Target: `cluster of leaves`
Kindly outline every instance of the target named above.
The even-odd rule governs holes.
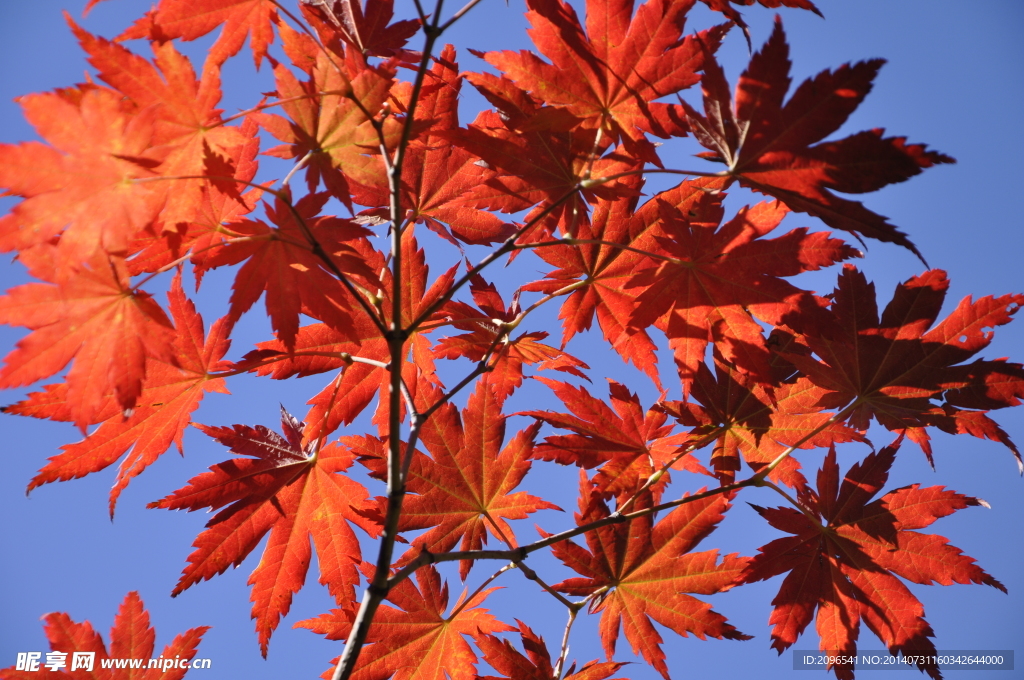
[[[908,279],[879,314],[873,285],[846,263],[833,293],[820,297],[790,279],[861,256],[843,237],[878,239],[918,251],[906,234],[859,202],[835,195],[871,192],[953,159],[877,129],[827,141],[869,93],[881,60],[821,72],[790,92],[788,45],[780,20],[732,89],[714,53],[741,16],[726,0],[704,0],[730,21],[684,36],[691,0],[587,1],[585,22],[562,0],[526,1],[536,51],[479,53],[494,72],[464,72],[441,35],[477,2],[444,19],[440,10],[393,22],[393,0],[305,0],[292,9],[272,0],[163,0],[115,41],[92,35],[68,19],[99,80],[19,100],[43,141],[0,146],[0,186],[22,200],[0,220],[0,249],[13,252],[37,281],[0,297],[0,322],[31,330],[5,360],[0,388],[26,386],[68,370],[63,379],[4,409],[7,413],[74,423],[86,436],[49,460],[28,487],[83,477],[121,461],[110,496],[111,515],[122,490],[194,426],[235,454],[149,507],[216,511],[198,538],[173,595],[238,565],[268,537],[249,584],[262,653],[305,580],[312,555],[338,609],[296,625],[348,644],[327,678],[475,678],[478,656],[506,678],[602,680],[622,671],[614,656],[620,628],[633,650],[669,679],[656,622],[682,636],[749,639],[700,598],[785,573],[771,616],[773,648],[790,648],[815,616],[822,649],[853,654],[861,620],[895,653],[935,651],[921,605],[901,581],[1001,585],[941,537],[914,531],[979,500],[937,487],[897,489],[876,500],[904,437],[931,456],[929,428],[994,440],[1021,454],[988,412],[1021,403],[1024,367],[975,357],[1024,300],[1021,295],[967,299],[940,321],[948,280],[938,269]],[[303,421],[283,411],[280,434],[262,425],[209,426],[190,422],[203,397],[244,372],[275,380],[324,375]],[[569,610],[565,641],[556,657],[526,623],[503,623],[482,607],[495,577],[517,568]],[[757,511],[786,536],[766,544],[755,558],[695,549],[724,519],[736,495],[753,486],[773,488],[789,505]],[[591,368],[563,348],[596,319],[608,347],[649,377],[663,398],[645,408],[628,386],[612,382],[606,399],[549,371],[590,380]],[[515,521],[556,505],[520,489],[536,461],[581,468],[576,526],[526,543]],[[241,51],[247,37],[256,66],[270,64],[277,88],[244,113],[226,118],[219,108],[221,67]],[[207,330],[181,279],[223,267],[236,268],[227,314]],[[569,628],[584,607],[597,615],[608,661],[566,668]],[[541,280],[519,284],[508,303],[484,275],[490,264],[521,255],[551,267]],[[275,335],[234,361],[226,359],[234,325],[262,298]],[[499,559],[508,564],[452,607],[436,563],[458,560],[463,581],[478,561]],[[865,440],[872,420],[897,435],[897,442],[857,463],[841,479],[833,446]],[[431,278],[424,246],[435,235],[457,247],[489,246],[489,255]],[[705,148],[703,170],[667,169],[654,140],[691,137]],[[565,409],[510,413],[506,403],[530,375],[529,389],[550,390]],[[547,548],[578,576],[550,585],[526,563],[530,554]],[[535,308],[560,303],[561,344],[548,345],[546,330],[520,330]],[[295,162],[285,177],[257,181],[257,155],[270,137],[281,143],[261,153]],[[113,632],[115,640],[148,627],[137,596],[129,596]],[[457,103],[465,80],[494,107],[462,126]],[[174,44],[221,30],[198,72]],[[681,399],[669,401],[655,350],[664,339],[673,354]],[[723,198],[734,184],[769,198],[727,217]],[[643,173],[683,174],[683,181],[642,201]],[[88,624],[67,624],[69,649],[103,648]],[[777,230],[790,211],[818,218],[834,231]],[[830,450],[812,488],[798,460],[811,449]],[[445,386],[436,364],[444,359],[474,366],[456,385]],[[378,498],[346,472],[356,462],[387,487]],[[705,475],[712,488],[682,489],[672,469]],[[349,426],[374,403],[371,433],[353,434]],[[170,277],[167,309],[144,289]],[[380,545],[373,562],[364,560],[357,529]],[[761,5],[818,10],[807,0],[760,0]],[[675,95],[700,84],[703,111]],[[506,419],[516,414],[534,422],[506,438]],[[46,630],[56,649],[65,643],[53,614]],[[495,633],[518,631],[525,654]],[[151,60],[124,44],[147,39]],[[350,217],[324,214],[332,198]],[[465,390],[471,394],[462,411],[451,400]],[[836,677],[853,678],[852,667],[835,666]],[[267,51],[279,39],[285,62]],[[422,31],[422,50],[406,47]]]
[[[155,657],[155,630],[151,627],[149,615],[138,593],[133,591],[128,593],[119,608],[110,632],[109,649],[89,622],[76,623],[65,613],[50,613],[43,617],[45,634],[53,652],[61,652],[67,656],[59,659],[60,664],[42,665],[37,669],[5,669],[1,672],[6,680],[58,680],[70,677],[92,680],[97,677],[112,680],[181,680],[188,671],[190,661],[195,657],[199,643],[209,628],[204,626],[191,629],[175,637],[173,641],[162,650],[160,657]],[[75,667],[72,660],[75,652],[92,654],[91,666]],[[158,658],[174,662],[174,668],[148,667],[148,660]],[[143,668],[130,668],[129,660],[143,660]]]

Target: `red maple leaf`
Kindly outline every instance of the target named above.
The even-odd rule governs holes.
[[[484,634],[515,630],[498,620],[480,605],[495,588],[482,590],[469,599],[463,594],[448,615],[443,615],[448,605],[448,585],[441,583],[440,576],[434,567],[429,566],[416,571],[418,587],[408,578],[389,588],[387,602],[378,608],[365,640],[369,646],[363,649],[351,677],[355,680],[472,680],[477,677],[474,668],[477,658],[465,638],[479,639]],[[296,627],[307,628],[332,640],[344,640],[350,635],[355,611],[350,607],[296,623]],[[326,680],[331,680],[333,668],[321,675]]]
[[[612,200],[598,200],[591,222],[580,225],[576,236],[581,240],[598,240],[608,242],[603,244],[559,245],[539,248],[535,251],[543,260],[559,268],[548,273],[546,279],[528,284],[522,289],[552,293],[572,287],[561,307],[560,316],[563,320],[563,346],[576,334],[588,329],[596,316],[606,340],[624,360],[630,361],[651,378],[660,389],[661,384],[657,369],[656,345],[644,329],[630,326],[630,318],[635,307],[638,290],[626,288],[627,281],[639,270],[655,265],[657,261],[647,254],[659,250],[657,237],[665,235],[660,228],[660,205],[664,203],[675,206],[688,215],[700,202],[704,194],[717,192],[725,184],[721,178],[705,178],[685,181],[672,189],[657,194],[637,210],[636,204],[642,182],[637,176],[630,184],[636,195]]]
[[[750,42],[748,27],[742,16],[730,3],[745,6],[755,5],[755,2],[765,7],[776,8],[783,6],[804,9],[811,11],[823,17],[822,13],[818,9],[810,0],[702,0],[711,10],[720,12],[744,30],[749,46]]]
[[[661,228],[667,236],[657,238],[663,260],[636,273],[625,285],[639,291],[629,324],[641,329],[656,323],[667,333],[684,385],[685,394],[711,340],[727,360],[764,382],[771,382],[770,358],[759,320],[775,325],[786,322],[812,325],[821,315],[820,304],[813,296],[782,279],[860,255],[858,251],[823,232],[810,233],[803,227],[773,239],[763,238],[778,226],[788,211],[778,200],[741,209],[734,218],[719,227],[724,213],[721,195],[704,193],[685,213],[670,204],[660,204]]]
[[[208,49],[211,59],[221,64],[240,50],[248,34],[256,68],[260,65],[274,36],[273,26],[279,21],[274,0],[161,0],[158,6],[149,12],[118,37],[119,41],[143,38],[164,42],[179,38],[189,41],[202,37],[223,24],[223,28],[215,43]]]
[[[50,665],[50,654],[40,661],[40,667],[21,670],[10,667],[0,670],[2,680],[65,680],[69,678],[103,678],[107,680],[181,680],[188,671],[189,662],[195,655],[203,635],[209,630],[208,626],[195,627],[178,636],[162,650],[161,658],[176,664],[172,667],[145,667],[141,670],[112,664],[109,670],[100,664],[105,660],[155,659],[155,630],[151,627],[149,615],[136,591],[130,591],[119,608],[111,630],[109,652],[101,637],[88,622],[76,623],[65,613],[49,613],[44,616],[44,630],[52,651],[62,653],[56,657],[62,663]],[[76,653],[93,655],[79,660],[76,667]]]
[[[570,578],[552,587],[571,595],[588,596],[606,589],[591,602],[591,612],[602,612],[599,628],[607,658],[613,658],[621,624],[634,653],[638,653],[668,680],[669,676],[660,635],[651,623],[651,619],[685,637],[691,633],[702,639],[708,637],[742,640],[751,638],[738,631],[706,603],[687,594],[694,593],[708,595],[727,590],[736,584],[749,559],[731,553],[718,562],[718,549],[695,553],[690,552],[717,526],[730,506],[728,499],[720,494],[679,506],[655,524],[651,515],[599,528],[586,534],[589,551],[568,540],[552,545],[554,555],[583,577]],[[575,516],[578,526],[607,517],[611,514],[604,502],[591,496],[585,474],[581,473],[580,513]],[[646,491],[633,506],[633,511],[652,506],[653,497]]]
[[[285,346],[293,347],[298,331],[298,317],[301,312],[343,330],[352,328],[350,309],[357,305],[349,293],[311,248],[310,236],[315,239],[341,272],[364,281],[376,281],[376,273],[366,265],[363,255],[356,247],[358,241],[372,233],[350,220],[329,216],[317,216],[330,197],[326,194],[310,194],[298,201],[293,209],[279,199],[265,209],[273,227],[260,220],[239,221],[231,225],[232,232],[249,237],[229,242],[203,260],[203,270],[245,262],[236,275],[229,314],[232,321],[238,320],[266,291],[265,304],[272,326]]]
[[[292,60],[309,76],[309,81],[299,81],[285,64],[275,64],[276,94],[287,117],[261,112],[249,115],[283,144],[265,151],[267,155],[288,159],[304,159],[308,189],[314,192],[320,180],[334,196],[351,207],[353,185],[386,185],[383,161],[379,156],[382,136],[388,149],[392,148],[399,138],[402,124],[395,116],[385,117],[379,132],[370,116],[377,116],[389,100],[394,82],[394,66],[387,63],[376,67],[369,67],[358,54],[318,46],[301,33],[282,31]]]
[[[353,454],[336,443],[318,448],[318,442],[303,440],[303,425],[282,409],[283,437],[262,426],[211,427],[197,424],[198,428],[246,458],[235,458],[211,467],[209,471],[190,480],[188,485],[147,507],[176,510],[221,509],[207,524],[194,543],[194,550],[171,596],[178,595],[193,584],[224,572],[230,566],[238,566],[267,533],[271,532],[260,562],[250,578],[252,609],[262,653],[266,656],[269,639],[282,617],[288,613],[293,596],[303,585],[311,556],[310,535],[315,546],[321,580],[339,603],[354,600],[361,554],[358,541],[349,523],[354,523],[374,537],[380,528],[365,515],[371,508],[365,487],[341,474],[352,464]]]
[[[596,130],[579,128],[579,119],[562,109],[541,106],[535,99],[504,77],[471,73],[467,77],[498,111],[482,111],[467,129],[452,132],[449,136],[459,145],[481,159],[479,163],[498,172],[468,190],[456,203],[512,214],[535,206],[523,219],[527,222],[540,219],[541,233],[551,233],[558,227],[566,234],[575,234],[588,219],[590,208],[598,199],[636,194],[629,181],[610,180],[590,185],[583,184],[592,177],[610,177],[639,170],[642,165],[616,148],[609,151],[613,140]]]
[[[600,129],[614,141],[620,139],[628,152],[639,160],[661,165],[653,146],[645,137],[644,132],[664,138],[686,134],[681,106],[655,101],[696,84],[705,59],[704,48],[715,50],[726,32],[722,26],[691,36],[681,37],[692,1],[650,0],[639,7],[634,17],[632,0],[587,1],[586,31],[571,6],[559,0],[529,0],[527,16],[533,28],[527,30],[536,46],[552,63],[547,63],[531,52],[490,52],[483,56],[491,63],[537,99],[565,109],[591,129]]]
[[[26,385],[59,372],[74,358],[74,363],[67,375],[67,419],[84,431],[86,426],[107,419],[112,415],[106,407],[112,394],[118,408],[126,412],[135,408],[154,360],[174,365],[176,360],[174,346],[175,331],[165,313],[149,294],[132,287],[122,258],[98,253],[82,268],[63,273],[63,278],[55,283],[29,283],[11,289],[0,300],[0,323],[24,326],[32,330],[5,359],[6,364],[0,374],[0,389]]]
[[[459,241],[470,244],[485,245],[503,240],[510,234],[510,226],[494,215],[465,204],[458,198],[488,179],[493,173],[479,163],[469,151],[452,143],[452,132],[459,130],[458,109],[462,81],[453,47],[447,44],[426,75],[414,116],[419,125],[430,127],[410,141],[404,154],[400,206],[407,219],[424,223],[428,228],[459,247]],[[381,182],[371,186],[354,187],[353,198],[357,204],[377,207],[364,213],[390,220],[390,193],[382,175]],[[412,92],[411,84],[405,83],[393,87],[393,95],[406,112]]]
[[[550,680],[557,677],[552,666],[550,654],[543,638],[537,635],[525,623],[517,620],[520,635],[526,656],[517,651],[510,642],[499,640],[496,636],[485,634],[478,635],[473,639],[484,654],[483,660],[502,676],[480,676],[478,680]],[[599,662],[595,660],[588,663],[577,671],[574,664],[560,677],[564,680],[605,680],[618,671],[624,664],[616,662]]]
[[[408,40],[419,30],[420,24],[419,20],[401,20],[389,25],[393,15],[394,0],[365,0],[365,8],[360,0],[301,0],[301,8],[306,17],[316,21],[311,21],[322,36],[329,31],[354,47],[364,55],[386,57],[403,55],[413,56],[402,49]]]
[[[521,312],[517,293],[507,309],[497,289],[477,274],[471,281],[470,288],[479,310],[461,302],[451,302],[444,308],[455,328],[471,331],[465,334],[442,338],[434,349],[435,356],[450,359],[464,357],[478,362],[491,355],[490,369],[486,375],[486,380],[495,387],[495,395],[502,401],[521,385],[523,380],[522,364],[537,364],[538,370],[553,369],[590,380],[580,369],[589,369],[588,365],[576,358],[541,342],[548,334],[544,332],[526,332],[515,338],[507,337],[499,343],[500,334],[504,331],[502,324],[514,322]]]
[[[931,461],[931,451],[926,427],[933,426],[952,434],[965,433],[1003,443],[1011,450],[1021,467],[1021,455],[1007,434],[986,415],[988,410],[1018,405],[1024,396],[1024,366],[1001,359],[967,361],[991,343],[992,328],[1009,323],[1024,300],[1024,295],[987,296],[974,301],[968,296],[948,316],[935,325],[950,282],[942,270],[930,270],[899,285],[879,318],[874,288],[857,269],[847,264],[835,290],[828,320],[821,333],[799,335],[805,351],[794,345],[785,355],[815,384],[827,391],[817,401],[826,408],[853,408],[848,421],[857,429],[866,430],[872,418],[891,431],[906,431],[909,437],[920,444]]]
[[[904,137],[884,138],[882,128],[861,132],[838,141],[820,142],[839,128],[870,91],[873,79],[885,60],[878,59],[840,67],[835,72],[824,71],[802,83],[786,104],[782,104],[790,83],[788,49],[781,21],[777,19],[774,31],[762,51],[755,53],[737,85],[734,111],[724,74],[712,55],[707,55],[702,82],[705,116],[685,104],[689,123],[697,140],[713,152],[707,156],[728,166],[727,173],[742,185],[782,200],[790,209],[815,215],[833,228],[901,245],[921,255],[904,234],[860,203],[838,197],[831,192],[866,193],[907,179],[936,164],[956,162],[948,156],[926,149],[925,145],[907,145]]]
[[[280,340],[262,343],[239,364],[239,368],[254,364],[257,373],[278,379],[316,374],[339,369],[344,369],[334,380],[308,402],[313,407],[307,416],[308,436],[317,438],[329,435],[341,425],[350,423],[372,400],[379,390],[388,393],[391,373],[379,365],[390,363],[390,349],[379,329],[362,310],[353,310],[353,328],[343,332],[320,323],[300,328],[292,351]],[[424,251],[420,249],[412,231],[408,229],[403,237],[403,317],[401,323],[406,326],[450,290],[457,266],[446,271],[427,288],[428,269]],[[442,319],[440,312],[418,332],[411,334],[406,345],[407,360],[403,365],[403,380],[414,390],[421,380],[439,386],[429,341],[425,336],[431,324]],[[391,322],[392,273],[380,253],[365,247],[363,255],[372,269],[382,272],[381,306],[385,324]],[[384,398],[379,404],[372,421],[383,434],[388,428],[388,402]],[[345,356],[367,359],[378,364],[351,362]]]
[[[964,507],[982,505],[983,501],[937,487],[920,488],[918,484],[896,490],[872,502],[886,482],[899,445],[900,440],[851,467],[841,484],[834,449],[827,455],[817,481],[817,492],[805,488],[798,496],[802,509],[753,507],[774,527],[791,535],[762,546],[742,578],[746,584],[789,572],[774,600],[772,646],[781,653],[795,642],[817,612],[816,624],[821,649],[840,656],[854,656],[861,620],[881,639],[893,655],[919,656],[918,667],[934,678],[941,678],[934,656],[933,631],[923,617],[924,607],[898,577],[920,584],[979,583],[1005,591],[1004,587],[941,536],[914,532]],[[833,667],[838,679],[853,679],[853,665],[839,664]]]
[[[532,417],[559,428],[572,430],[575,434],[550,436],[533,450],[535,458],[588,469],[602,466],[592,481],[598,493],[605,498],[634,492],[655,472],[672,459],[688,443],[690,436],[686,434],[669,435],[674,426],[665,424],[668,416],[662,411],[642,410],[638,397],[621,384],[610,381],[609,391],[612,407],[593,397],[583,388],[542,378],[535,378],[551,388],[573,414],[565,414],[548,411],[528,411],[518,414]],[[685,456],[674,464],[674,468],[709,474],[691,456]],[[668,482],[666,475],[659,488]]]
[[[523,491],[513,492],[530,470],[533,440],[540,425],[536,424],[518,432],[503,449],[506,419],[489,383],[481,379],[460,417],[456,407],[449,403],[443,405],[426,420],[420,432],[420,439],[431,456],[415,451],[406,483],[411,494],[403,503],[398,531],[429,530],[414,539],[410,549],[398,564],[410,561],[422,548],[434,552],[446,552],[461,542],[460,550],[479,550],[487,541],[487,532],[511,547],[517,546],[514,532],[506,520],[523,519],[540,509],[561,510],[557,506]],[[385,440],[374,437],[343,437],[341,441],[350,446],[375,476],[383,477],[386,471],[387,445]],[[421,409],[439,396],[434,390],[422,390],[420,396],[424,403]],[[466,560],[460,562],[460,574],[464,581],[474,562]],[[381,510],[386,500],[380,499]]]
[[[803,449],[827,447],[833,444],[866,440],[861,432],[841,422],[827,424],[832,415],[816,404],[827,391],[802,376],[773,388],[760,384],[750,376],[735,369],[715,350],[714,374],[706,363],[701,362],[689,393],[696,402],[662,402],[658,406],[687,426],[695,427],[690,439],[713,436],[715,444],[710,463],[723,484],[732,484],[743,459],[756,473],[772,462],[788,448],[811,436],[799,446]],[[768,476],[792,487],[802,487],[806,482],[796,458],[791,456],[782,461]]]
[[[180,277],[176,277],[168,296],[177,331],[174,343],[173,363],[150,361],[147,377],[135,408],[126,416],[114,398],[107,399],[95,417],[103,423],[82,441],[61,447],[64,452],[51,458],[29,484],[28,491],[47,483],[78,478],[103,469],[115,462],[127,451],[132,451],[122,462],[110,494],[110,511],[112,516],[119,495],[132,478],[140,474],[174,443],[183,454],[182,437],[185,429],[190,423],[190,416],[208,391],[227,392],[223,379],[211,374],[225,368],[228,363],[221,360],[229,346],[227,322],[223,319],[214,324],[208,337],[204,334],[203,320],[181,288]],[[76,409],[68,383],[46,386],[45,391],[30,394],[27,400],[2,409],[6,413],[63,421],[72,420]]]

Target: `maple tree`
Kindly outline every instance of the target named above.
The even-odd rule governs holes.
[[[34,389],[4,413],[75,424],[84,436],[44,464],[27,488],[96,474],[120,461],[108,502],[111,517],[125,489],[194,428],[232,455],[148,504],[150,509],[211,511],[171,596],[240,565],[267,538],[248,583],[259,650],[265,658],[313,563],[336,608],[294,625],[340,643],[324,679],[516,678],[596,680],[632,675],[617,644],[620,632],[639,659],[672,680],[662,635],[748,641],[713,595],[782,576],[769,620],[771,647],[783,653],[815,622],[822,651],[855,655],[861,621],[896,655],[936,652],[924,607],[904,582],[1004,586],[941,536],[916,531],[981,500],[942,487],[914,484],[882,493],[904,439],[914,442],[933,465],[932,433],[965,434],[1002,444],[1023,468],[1017,446],[991,413],[1024,400],[1024,365],[978,356],[1024,302],[1024,294],[968,298],[939,320],[950,279],[936,268],[906,279],[880,311],[873,285],[849,260],[865,255],[847,240],[876,240],[925,256],[906,233],[864,204],[835,195],[869,193],[955,159],[877,128],[831,139],[869,94],[882,60],[840,65],[791,88],[789,46],[781,16],[731,88],[717,53],[725,40],[751,40],[747,18],[726,0],[703,0],[717,22],[692,28],[695,0],[526,1],[531,50],[469,52],[443,42],[447,30],[481,7],[416,6],[398,18],[392,0],[162,0],[117,37],[102,38],[67,20],[95,74],[84,83],[18,100],[41,141],[0,145],[0,186],[14,201],[0,221],[0,244],[34,280],[0,296],[0,323],[27,329],[0,369],[0,387]],[[280,433],[262,423],[222,423],[200,403],[241,379],[319,381],[301,418],[281,407]],[[130,592],[116,619],[109,651],[89,624],[49,613],[45,630],[53,650],[139,658],[153,654],[153,634],[138,595]],[[504,575],[515,570],[568,613],[559,649],[549,649],[525,607],[513,625],[486,608]],[[785,507],[752,506],[771,528],[786,533],[748,557],[709,545],[713,531],[753,492],[773,494]],[[221,109],[223,70],[245,47],[273,83],[230,116]],[[580,468],[576,516],[539,514],[536,533],[521,519],[561,507],[531,486],[553,466]],[[600,365],[571,354],[585,336],[634,366],[644,389],[611,380],[605,399]],[[605,659],[578,664],[570,657],[570,639],[583,612],[595,616]],[[250,348],[228,354],[262,297],[270,331]],[[839,265],[835,290],[808,291],[799,276]],[[473,87],[491,107],[460,124],[460,96]],[[206,628],[195,628],[164,651],[190,657]],[[575,575],[556,582],[531,556],[542,551]],[[207,329],[195,303],[219,299],[228,310]],[[512,282],[498,268],[526,258],[539,273]],[[835,446],[851,443],[861,457],[841,479]],[[821,12],[806,0],[759,0],[762,6]],[[197,70],[187,45],[217,30]],[[896,434],[897,442],[874,451],[871,423]],[[538,320],[554,307],[563,323],[560,342]],[[735,209],[726,197],[743,187],[761,201]],[[681,139],[697,154],[691,163],[667,152]],[[643,191],[654,175],[671,178],[664,190]],[[853,678],[853,664],[830,665],[838,678]],[[208,281],[224,271],[232,282],[227,292]],[[939,679],[939,665],[921,661],[918,668]],[[460,70],[467,55],[487,71]],[[456,578],[467,589],[449,605]],[[8,668],[0,677],[36,677]]]

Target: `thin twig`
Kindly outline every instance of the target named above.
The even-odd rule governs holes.
[[[570,632],[580,610],[593,600],[608,591],[610,586],[603,586],[580,601],[569,603],[568,607],[569,611],[569,618],[565,627],[561,644],[559,657],[555,665],[553,675],[554,680],[558,680],[561,676],[569,651],[569,643]]]
[[[568,619],[564,630],[560,648],[560,654],[554,667],[553,678],[557,680],[561,677],[563,668],[569,651],[569,639],[571,630],[579,612],[580,608],[573,606],[568,607],[569,612]]]
[[[650,476],[642,486],[628,499],[617,507],[617,512],[626,512],[637,500],[641,495],[659,481],[673,465],[684,457],[705,446],[722,434],[724,428],[719,427],[701,437],[697,440],[686,445],[683,450],[679,452],[663,465],[660,469]]]
[[[556,590],[537,575],[538,574],[523,561],[520,560],[515,562],[517,566],[523,573],[526,578],[535,582],[562,604],[570,608],[574,607],[574,603],[570,601],[563,595]]]
[[[636,253],[656,259],[676,264],[683,264],[682,260],[640,249],[620,243],[598,239],[579,239],[570,237],[549,241],[516,245],[512,250],[523,250],[540,248],[561,245],[566,245],[570,246],[579,245],[602,245]]]
[[[471,0],[469,2],[454,14],[451,18],[438,28],[438,31],[443,32],[449,28],[453,24],[464,16],[468,12],[481,2],[483,0]]]
[[[401,180],[405,155],[411,136],[417,105],[437,37],[437,22],[444,0],[436,0],[433,29],[424,25],[425,39],[422,60],[415,79],[402,131],[393,161],[388,166],[386,153],[384,157],[390,196],[390,212],[392,223],[391,246],[392,290],[391,329],[381,327],[388,344],[392,369],[388,398],[389,411],[388,429],[387,505],[374,573],[365,592],[343,652],[333,673],[333,680],[348,680],[354,669],[377,608],[387,594],[390,568],[405,491],[403,472],[406,457],[410,458],[422,422],[418,417],[412,425],[407,456],[402,455],[400,404],[402,385],[402,362],[404,358],[404,345],[414,328],[403,328],[402,323],[402,277]]]
[[[834,424],[844,420],[857,408],[861,405],[862,401],[859,397],[836,413],[824,423],[817,427],[781,453],[767,466],[758,472],[755,476],[761,482],[766,479],[771,472],[775,469],[798,448],[815,436]]]

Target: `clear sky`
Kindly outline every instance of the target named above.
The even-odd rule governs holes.
[[[907,232],[930,263],[951,273],[952,285],[945,314],[962,298],[1024,290],[1021,217],[1024,89],[1024,5],[1014,0],[901,0],[819,1],[826,19],[789,9],[782,12],[792,48],[795,81],[846,62],[882,56],[889,60],[869,97],[837,136],[878,126],[958,158],[957,162],[864,198],[865,203]],[[151,510],[143,507],[229,455],[224,448],[193,429],[186,436],[186,457],[168,454],[126,490],[113,523],[105,510],[114,468],[73,482],[49,485],[24,496],[25,484],[59,447],[80,437],[70,426],[0,415],[4,472],[0,477],[0,667],[13,665],[17,651],[47,650],[39,617],[49,611],[67,611],[75,621],[89,619],[105,636],[124,593],[137,589],[150,610],[161,647],[190,626],[212,625],[198,655],[214,660],[208,678],[314,678],[342,648],[290,624],[325,612],[332,604],[314,569],[271,643],[269,660],[261,660],[251,622],[247,576],[257,564],[260,548],[240,566],[173,599],[168,596],[207,516]],[[936,473],[912,444],[904,446],[888,488],[916,482],[941,485],[988,500],[993,509],[967,509],[932,526],[1008,587],[1009,596],[983,586],[911,587],[924,604],[940,650],[1024,649],[1024,484],[1009,453],[997,443],[938,434],[935,438]],[[35,138],[12,97],[80,82],[88,66],[59,13],[66,7],[78,21],[85,0],[0,3],[0,142],[11,143]],[[754,639],[747,642],[701,641],[662,630],[673,678],[799,678],[788,653],[780,659],[769,647],[769,607],[781,581],[777,579],[709,598],[717,610]],[[276,428],[279,402],[301,417],[305,401],[325,382],[322,377],[272,383],[241,378],[229,384],[235,396],[210,395],[194,419],[212,425],[263,424]],[[459,46],[484,50],[525,48],[521,0],[486,0],[447,38]],[[502,620],[524,619],[557,648],[565,612],[516,573],[498,582],[507,587],[487,601]],[[701,547],[748,554],[778,535],[742,503]],[[871,242],[865,259],[857,263],[877,285],[880,300],[887,301],[895,284],[921,272],[921,263],[900,247]],[[579,337],[566,349],[594,365],[594,392],[604,397],[603,376],[631,383],[647,406],[657,396],[639,375],[608,354],[593,334]],[[268,68],[254,75],[250,57],[244,53],[226,69],[224,108],[231,113],[254,103],[253,93],[274,89]],[[89,31],[112,38],[150,5],[137,0],[109,0],[81,22]],[[527,477],[527,487],[568,509],[574,507],[575,472],[544,464]],[[1024,360],[1024,319],[999,330],[983,357]],[[601,656],[594,616],[574,628],[571,657],[583,662]],[[253,312],[234,339],[233,359],[270,334],[265,321]],[[741,33],[732,31],[720,55],[733,82],[749,57]],[[699,168],[696,145],[689,139],[671,143],[662,153],[668,167]],[[516,528],[528,540],[533,521],[550,531],[569,527],[571,516],[544,510]],[[756,49],[768,35],[772,11],[746,7]],[[1017,409],[995,414],[1010,436],[1024,442],[1024,415]],[[0,286],[5,289],[27,281],[19,264],[0,264]],[[795,282],[823,293],[832,289],[836,269]],[[568,571],[543,557],[530,563],[551,582],[565,577]],[[652,680],[660,676],[640,660],[619,673],[634,680]],[[25,331],[0,326],[0,351],[8,352]],[[558,407],[544,396],[511,402],[509,409]],[[843,469],[866,452],[863,446],[839,449]],[[207,326],[223,311],[223,302],[202,302]],[[482,70],[483,63],[462,49],[459,60],[463,69]],[[787,217],[785,227],[820,226],[816,220],[800,215]],[[210,292],[231,281],[218,271],[203,284]],[[882,649],[881,643],[862,628],[859,648]],[[710,14],[695,9],[690,28],[707,27]],[[470,119],[481,99],[467,94],[464,119]],[[810,629],[796,647],[814,649],[818,641]],[[752,494],[739,500],[775,505],[774,497]],[[526,276],[543,267],[532,261],[514,269]],[[819,451],[803,458],[805,468],[815,469],[821,457]],[[0,394],[2,404],[19,400],[27,390]],[[470,587],[489,572],[490,564],[475,568]],[[461,588],[456,572],[448,570],[454,600]],[[877,446],[889,443],[888,432],[870,433]],[[629,660],[628,644],[620,639],[621,660]],[[735,191],[732,206],[752,200]],[[365,418],[347,432],[358,435]]]

